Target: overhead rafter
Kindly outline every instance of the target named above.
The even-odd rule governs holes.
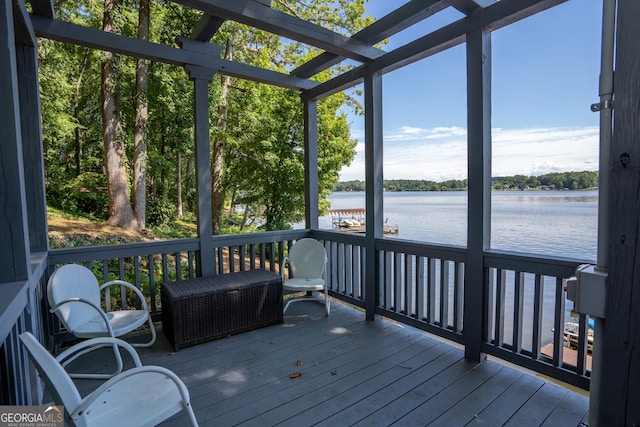
[[[496,30],[511,23],[535,14],[541,11],[562,3],[567,0],[510,0],[508,1],[500,1],[469,16],[443,27],[386,54],[372,63],[358,67],[302,93],[303,99],[317,99],[326,97],[362,82],[366,74],[383,74],[402,67],[464,42],[466,38],[466,34],[475,29]]]
[[[206,13],[201,18],[197,24],[191,35],[191,39],[202,41],[209,41],[218,30],[222,24],[227,20],[223,18]],[[268,7],[271,5],[271,0],[256,0]]]
[[[297,90],[304,90],[314,88],[318,83],[313,81],[224,59],[210,55],[149,42],[57,20],[32,15],[31,20],[37,36],[68,43],[96,49],[118,53],[149,60],[183,66],[190,64],[213,69],[220,73],[249,80]]]
[[[201,18],[194,29],[191,35],[192,39],[205,42],[210,40],[220,27],[225,21],[225,19],[217,16],[213,16],[205,13]]]
[[[381,41],[431,16],[447,7],[447,4],[438,0],[412,0],[388,14],[352,36],[352,39],[358,40],[368,44],[373,44]],[[329,52],[324,52],[311,60],[292,71],[291,75],[302,77],[310,77],[342,61],[345,57]]]
[[[30,3],[32,8],[32,12],[37,15],[46,17],[51,18],[55,18],[55,13],[53,4],[53,0],[31,0]],[[18,1],[23,2],[23,0]]]
[[[231,20],[241,23],[323,49],[324,50],[362,62],[369,62],[383,55],[386,52],[359,41],[342,35],[304,20],[269,7],[257,1],[251,0],[173,0],[174,2],[192,8],[201,10],[209,15]]]
[[[19,0],[13,0],[13,19],[15,30],[15,42],[20,45],[26,46],[35,47],[37,43],[35,33],[30,20],[29,15],[23,2]]]
[[[482,7],[478,3],[473,0],[443,0],[448,4],[460,12],[468,16],[478,11]]]

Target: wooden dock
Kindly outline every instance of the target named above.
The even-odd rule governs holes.
[[[366,233],[366,226],[365,222],[366,210],[363,208],[352,208],[350,209],[336,209],[330,210],[326,213],[332,218],[332,229],[339,231],[362,234]],[[397,236],[399,233],[399,226],[395,225],[383,224],[383,233],[386,235],[393,235]]]
[[[180,376],[188,387],[196,416],[201,426],[311,426],[387,426],[391,425],[476,426],[584,426],[587,420],[588,398],[554,383],[490,360],[478,364],[465,360],[463,350],[441,341],[421,331],[382,320],[367,323],[362,312],[334,302],[330,317],[325,317],[321,304],[311,302],[290,306],[284,323],[205,343],[173,352],[161,331],[154,347],[138,349],[144,364],[164,365]],[[76,380],[84,395],[98,385],[96,380]],[[110,359],[106,351],[100,360],[89,360],[91,367],[102,366],[108,369]],[[178,415],[162,425],[183,427],[186,421],[184,416]],[[294,372],[302,374],[291,379]]]

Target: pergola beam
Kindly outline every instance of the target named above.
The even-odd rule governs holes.
[[[27,10],[22,0],[13,0],[13,18],[15,33],[15,40],[16,44],[31,47],[36,47],[36,36]]]
[[[225,60],[221,58],[192,51],[149,42],[61,21],[32,15],[31,20],[37,36],[67,43],[151,60],[157,62],[167,63],[180,66],[193,65],[214,69],[220,73],[249,80],[297,90],[306,90],[315,87],[318,83],[313,81],[232,61]]]
[[[202,41],[209,41],[227,19],[206,13],[204,13],[191,34],[191,39]],[[271,4],[271,0],[255,0],[269,7]]]
[[[347,37],[312,23],[269,7],[261,2],[250,0],[237,0],[233,1],[217,0],[172,0],[176,3],[192,8],[201,10],[209,15],[231,20],[317,47],[330,52],[337,54],[362,62],[369,62],[383,55],[384,51],[375,48],[352,38]]]
[[[358,84],[362,82],[366,73],[377,73],[384,74],[407,65],[464,42],[467,34],[478,29],[492,31],[562,3],[567,0],[511,0],[498,2],[493,5],[483,9],[474,15],[463,18],[388,53],[369,64],[358,67],[333,79],[321,84],[310,90],[303,92],[301,96],[305,99],[318,99],[326,97]]]
[[[377,43],[425,19],[446,8],[448,5],[438,0],[412,0],[353,35],[352,39],[358,40],[368,44],[372,44]],[[345,57],[329,52],[324,52],[306,63],[293,70],[290,74],[301,77],[310,77],[342,61]]]
[[[53,0],[31,0],[30,3],[34,14],[50,18],[55,18],[55,13],[53,4]],[[22,2],[24,0],[18,0]]]
[[[478,3],[472,0],[443,0],[448,4],[460,12],[468,16],[478,11],[482,7]]]

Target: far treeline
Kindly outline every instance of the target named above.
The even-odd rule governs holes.
[[[573,172],[551,173],[539,176],[532,176],[518,175],[506,177],[492,177],[492,190],[576,190],[593,189],[598,187],[598,172],[587,171]],[[384,189],[391,192],[412,191],[465,191],[468,187],[468,180],[451,180],[440,182],[425,180],[416,180],[401,179],[397,180],[384,180]],[[334,187],[334,192],[365,191],[365,181],[355,180],[351,181],[338,182]]]

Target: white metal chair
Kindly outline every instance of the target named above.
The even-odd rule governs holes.
[[[151,346],[156,341],[156,333],[144,295],[136,287],[129,283],[121,280],[114,280],[107,282],[100,286],[93,272],[84,266],[75,264],[68,264],[57,269],[49,279],[47,289],[48,302],[51,307],[50,312],[55,313],[65,328],[78,338],[92,338],[104,336],[118,337],[130,332],[148,323],[151,335],[150,342],[132,345],[143,347]],[[101,307],[101,291],[113,285],[120,285],[132,290],[141,301],[142,309],[138,310],[130,310],[124,309],[126,302],[122,303],[121,310],[105,312]],[[70,374],[75,378],[94,378],[101,379],[108,378],[122,371],[122,361],[119,352],[114,345],[114,352],[118,366],[117,371],[113,374]],[[57,358],[65,367],[78,357],[91,350],[74,354],[68,354],[66,360],[61,358],[62,354]]]
[[[76,352],[112,345],[122,348],[130,354],[136,366],[115,376],[103,383],[94,391],[82,398],[71,378],[63,367],[37,340],[31,333],[27,332],[20,335],[21,340],[53,399],[56,405],[63,405],[65,412],[65,425],[88,427],[99,426],[154,426],[182,410],[186,410],[192,426],[198,426],[190,401],[188,390],[182,381],[171,371],[163,367],[155,366],[142,366],[139,356],[131,345],[117,338],[105,337],[89,339],[73,346]]]
[[[327,255],[324,246],[317,240],[310,238],[304,238],[299,240],[290,247],[288,254],[282,261],[281,270],[284,291],[299,292],[306,292],[307,296],[289,299],[284,308],[285,313],[290,303],[313,299],[324,303],[327,317],[330,311],[330,302],[328,296],[327,273]],[[320,298],[313,296],[313,292],[317,292],[321,290],[324,294],[324,298]],[[288,279],[285,280],[285,268],[288,264]]]

